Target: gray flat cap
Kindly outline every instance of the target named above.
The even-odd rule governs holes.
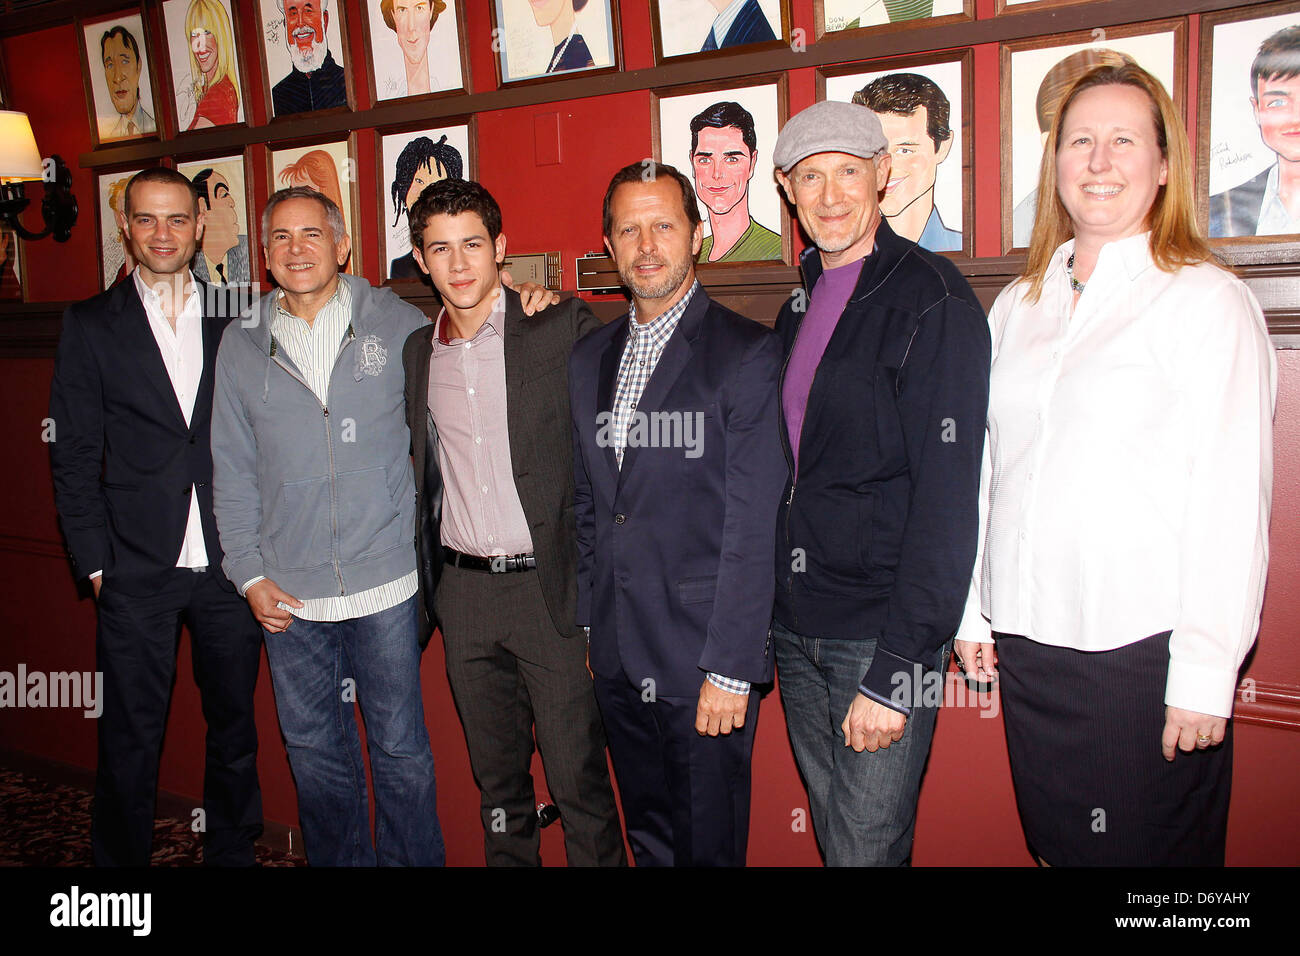
[[[773,161],[786,174],[801,160],[816,153],[837,152],[864,158],[873,158],[889,146],[876,113],[864,106],[840,101],[822,101],[814,104],[791,118],[780,132],[775,145]]]

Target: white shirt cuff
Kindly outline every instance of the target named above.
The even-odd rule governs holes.
[[[1229,674],[1218,668],[1193,663],[1183,662],[1170,658],[1166,686],[1165,705],[1210,715],[1227,718],[1231,718],[1236,692],[1236,671]]]

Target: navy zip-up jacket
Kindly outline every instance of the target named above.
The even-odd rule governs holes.
[[[970,287],[951,261],[897,236],[882,219],[858,281],[814,375],[802,428],[797,473],[784,415],[780,428],[791,477],[778,513],[775,618],[794,633],[831,639],[878,641],[860,690],[903,714],[922,692],[916,680],[934,668],[940,650],[958,629],[970,584],[977,544],[979,482],[988,398],[991,345],[987,318]],[[802,289],[784,305],[776,324],[787,363],[806,310]],[[823,269],[818,249],[809,247],[800,258],[806,289],[812,292]]]

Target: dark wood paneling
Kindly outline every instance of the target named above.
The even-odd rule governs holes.
[[[1236,721],[1289,730],[1300,730],[1300,686],[1271,682],[1254,682],[1246,688],[1238,690],[1233,712]]]

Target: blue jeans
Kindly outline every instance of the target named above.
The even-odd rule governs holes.
[[[772,628],[780,692],[795,758],[807,788],[815,833],[827,866],[894,866],[909,865],[921,776],[928,755],[938,707],[912,706],[902,739],[876,751],[858,753],[845,746],[841,726],[876,650],[876,641],[831,640],[795,634],[774,620]],[[933,664],[942,673],[948,649],[946,645]]]
[[[309,862],[313,865],[342,866],[403,865],[442,866],[446,855],[437,814],[434,764],[424,718],[419,676],[418,611],[415,596],[394,607],[368,616],[337,622],[315,622],[296,618],[285,632],[265,637],[280,724],[298,791],[300,821]],[[365,722],[376,803],[376,833],[372,846],[366,779],[352,701],[360,701]]]

